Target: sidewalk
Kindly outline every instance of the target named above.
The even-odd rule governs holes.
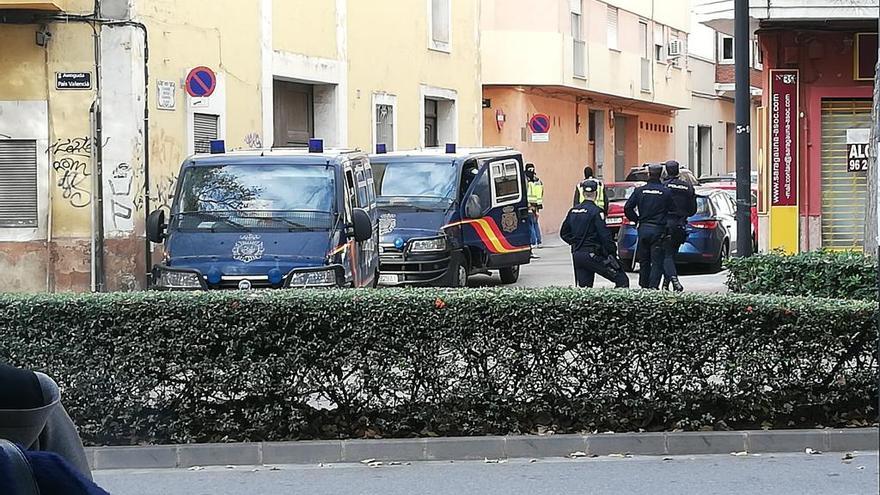
[[[879,438],[877,428],[846,429],[704,432],[635,433],[612,434],[399,439],[279,442],[87,448],[90,465],[97,470],[179,468],[202,466],[344,463],[356,463],[364,460],[410,462],[423,461],[524,459],[563,457],[587,457],[630,454],[647,456],[766,453],[804,452],[808,449],[825,452],[877,451]]]

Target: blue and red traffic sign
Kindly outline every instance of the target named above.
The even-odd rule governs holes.
[[[550,119],[547,115],[543,114],[536,114],[529,120],[529,126],[532,132],[536,134],[543,134],[548,133],[551,127],[551,123]]]
[[[186,79],[185,87],[188,94],[193,97],[202,98],[210,97],[215,92],[217,80],[215,73],[209,68],[203,67],[197,67],[191,70]]]

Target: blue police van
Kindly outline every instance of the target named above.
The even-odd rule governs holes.
[[[366,154],[352,150],[324,150],[320,140],[313,140],[308,150],[282,149],[247,151],[193,156],[182,164],[169,217],[163,210],[152,211],[147,222],[147,235],[151,242],[164,244],[164,259],[152,269],[152,288],[171,290],[194,290],[313,287],[360,287],[376,285],[378,273],[378,221],[371,166]]]
[[[504,284],[515,283],[518,279],[521,265],[528,264],[531,257],[526,183],[522,154],[511,148],[458,149],[452,144],[446,148],[384,153],[380,144],[377,154],[371,156],[379,217],[380,255],[380,285],[395,286],[429,286],[466,287],[470,275],[498,271]]]

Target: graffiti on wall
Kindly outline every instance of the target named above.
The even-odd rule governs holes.
[[[75,138],[60,138],[47,151],[53,155],[52,166],[57,178],[56,186],[61,190],[63,199],[67,200],[72,207],[83,208],[91,204],[91,194],[88,187],[88,180],[91,175],[88,164],[92,150],[91,139],[87,137],[79,137]]]
[[[170,210],[173,200],[177,177],[176,173],[169,176],[159,178],[152,186],[150,197],[150,210],[153,211],[159,209]],[[142,195],[138,195],[133,201],[132,206],[139,211],[143,211],[144,207],[144,199]]]
[[[244,140],[246,145],[247,146],[252,149],[261,149],[263,146],[261,135],[255,132],[253,132],[246,135]]]
[[[110,204],[114,226],[118,229],[129,229],[133,228],[133,213],[135,209],[134,202],[132,196],[134,177],[132,167],[127,163],[120,163],[113,169],[108,180],[111,193]]]

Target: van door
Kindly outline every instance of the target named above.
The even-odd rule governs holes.
[[[477,177],[472,183],[461,204],[462,230],[463,242],[468,248],[484,253],[485,268],[495,268],[529,263],[531,253],[525,178],[523,165],[521,157],[508,157],[489,160],[482,163]]]
[[[370,216],[374,229],[374,235],[369,240],[359,243],[355,247],[357,254],[359,278],[356,285],[361,286],[370,285],[378,270],[378,220],[375,205],[375,198],[374,187],[372,183],[372,172],[368,163],[363,160],[358,160],[353,163],[356,183],[356,194],[358,207],[364,209]]]

